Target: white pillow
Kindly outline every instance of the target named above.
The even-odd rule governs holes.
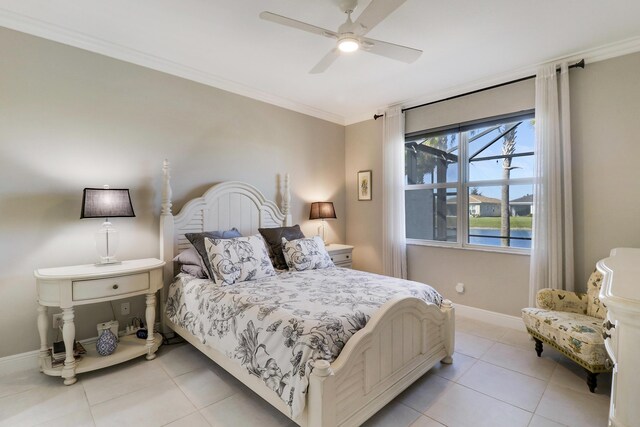
[[[205,245],[208,257],[217,283],[225,285],[229,285],[237,282],[253,280],[275,275],[275,271],[269,257],[263,238],[259,235],[229,239],[205,238]]]
[[[321,238],[317,235],[312,238],[305,238],[288,241],[282,237],[282,247],[285,260],[289,268],[298,271],[317,269],[321,269],[335,266],[330,257]]]

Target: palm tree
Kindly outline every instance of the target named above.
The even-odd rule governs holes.
[[[503,136],[503,142],[502,155],[506,157],[503,158],[503,172],[502,176],[503,180],[509,180],[511,171],[514,167],[511,166],[512,162],[512,156],[515,152],[516,146],[516,139],[517,131],[515,127],[510,131],[506,132]],[[500,236],[506,236],[501,239],[501,246],[510,246],[510,234],[509,185],[504,183],[501,190],[501,227]],[[505,124],[503,128],[499,129],[502,133],[512,124]]]

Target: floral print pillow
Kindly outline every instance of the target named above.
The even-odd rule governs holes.
[[[230,285],[238,282],[249,281],[275,275],[275,271],[269,257],[263,238],[259,235],[229,239],[205,238],[205,245],[209,261],[217,284]]]
[[[311,238],[304,238],[288,241],[282,237],[282,244],[283,254],[288,267],[292,270],[298,271],[318,269],[322,269],[335,266],[323,243],[322,239],[318,235]]]

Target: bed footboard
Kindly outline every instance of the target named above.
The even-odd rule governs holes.
[[[331,364],[325,361],[317,361],[310,378],[307,408],[309,427],[358,426],[379,410],[438,362],[451,363],[454,349],[454,310],[450,301],[445,300],[441,308],[412,297],[404,297],[387,302],[370,320],[365,327],[349,340],[338,358]]]

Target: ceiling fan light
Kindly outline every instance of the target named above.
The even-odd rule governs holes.
[[[357,40],[353,38],[342,38],[338,43],[338,49],[342,52],[349,53],[358,50],[359,46],[360,46],[358,40]]]

